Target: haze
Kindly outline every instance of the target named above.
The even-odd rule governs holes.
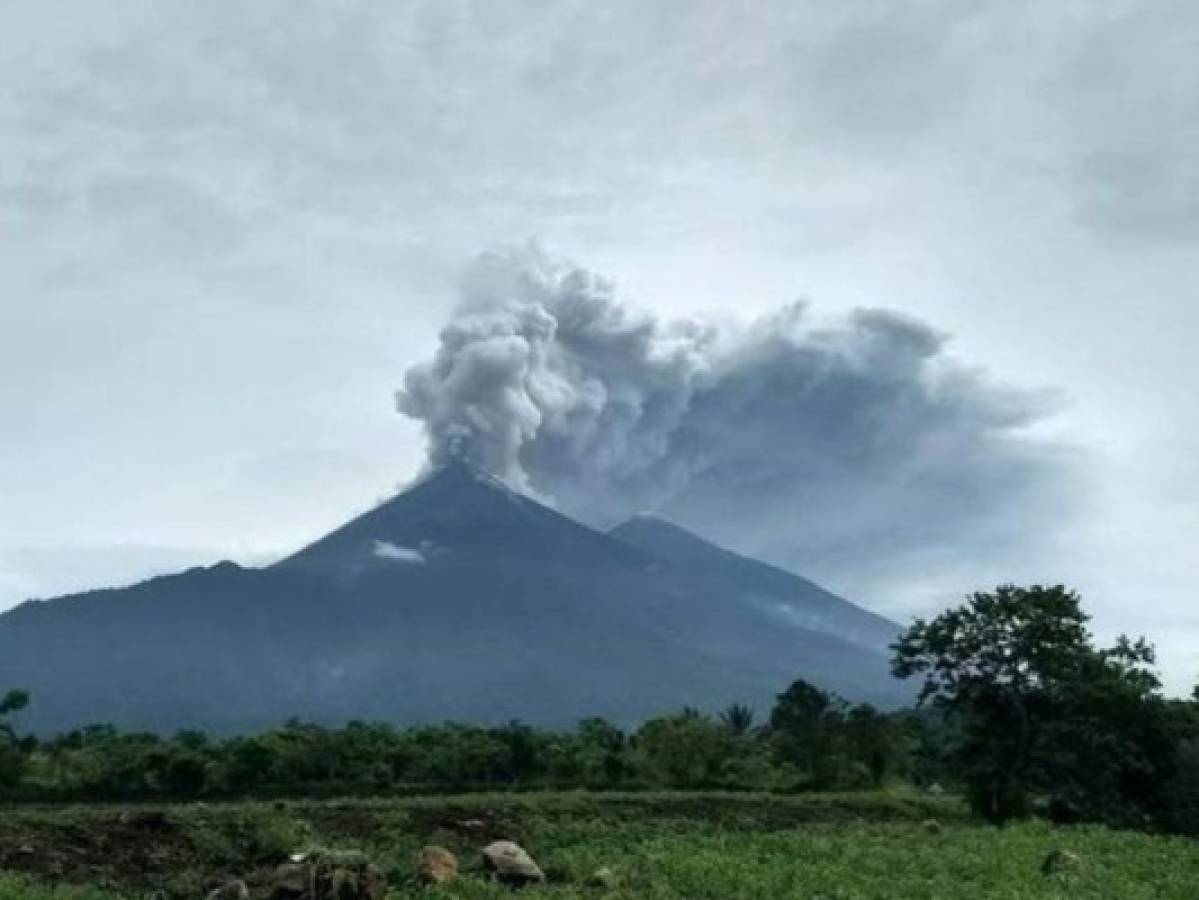
[[[936,341],[935,365],[955,372],[957,422],[1002,408],[1012,420],[971,429],[936,490],[898,490],[874,458],[837,457],[835,491],[813,497],[810,466],[771,469],[804,504],[746,505],[718,537],[785,562],[853,600],[898,620],[935,611],[999,580],[1065,582],[1081,590],[1099,634],[1144,633],[1157,643],[1170,690],[1188,693],[1198,671],[1199,419],[1196,415],[1199,245],[1199,9],[1190,3],[464,3],[9,2],[0,11],[0,607],[232,556],[245,564],[275,559],[409,481],[426,463],[425,418],[396,415],[392,394],[438,350],[440,329],[472,307],[478,258],[550,259],[612,279],[614,303],[640,321],[704,323],[740,335],[802,296],[816,331],[845,329],[858,308],[889,310],[873,327]],[[787,436],[837,433],[863,446],[837,404],[795,412]],[[727,494],[716,491],[652,500],[692,523],[715,520]],[[888,403],[889,434],[907,449],[931,427]],[[774,434],[750,416],[736,434]]]

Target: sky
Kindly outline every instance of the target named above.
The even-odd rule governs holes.
[[[426,420],[397,414],[394,394],[439,351],[441,328],[459,317],[479,255],[523,248],[609,280],[618,309],[668,335],[681,320],[746,335],[801,298],[816,331],[853,332],[854,309],[884,310],[937,336],[935,358],[987,397],[1039,398],[1037,407],[996,438],[1033,448],[1041,465],[1028,479],[967,481],[923,507],[925,495],[852,494],[880,509],[873,522],[924,521],[1006,501],[1002,540],[977,527],[934,529],[919,552],[882,543],[872,560],[830,551],[792,558],[829,587],[897,619],[930,613],[1001,580],[1065,582],[1080,589],[1101,639],[1126,630],[1155,640],[1169,689],[1186,692],[1199,675],[1199,422],[1195,397],[1199,382],[1199,8],[1187,0],[1053,2],[504,2],[59,2],[0,0],[0,482],[0,606],[231,557],[248,565],[271,560],[395,492],[426,464]],[[811,533],[825,497],[819,509],[788,512]]]

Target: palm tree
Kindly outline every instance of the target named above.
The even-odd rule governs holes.
[[[744,736],[750,733],[754,723],[755,713],[753,709],[746,705],[738,703],[733,703],[719,714],[720,721],[734,736]]]

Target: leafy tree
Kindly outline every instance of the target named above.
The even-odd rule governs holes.
[[[918,619],[894,646],[893,673],[902,678],[923,677],[919,700],[956,717],[962,730],[956,758],[974,810],[997,822],[1028,813],[1034,792],[1069,798],[1083,817],[1113,819],[1113,813],[1149,809],[1163,780],[1172,772],[1176,743],[1172,738],[1151,666],[1153,651],[1146,643],[1122,639],[1110,650],[1094,648],[1078,595],[1064,587],[1002,585],[992,593],[978,593],[929,622]]]
[[[578,738],[583,764],[583,774],[589,781],[596,782],[602,781],[613,784],[623,780],[631,771],[632,767],[628,758],[629,740],[623,731],[603,718],[595,717],[581,720],[578,729]]]
[[[518,721],[512,721],[505,727],[494,733],[507,748],[508,762],[505,780],[519,781],[532,779],[544,773],[547,767],[543,751],[543,741],[534,729]]]
[[[1159,823],[1164,829],[1199,837],[1199,688],[1190,702],[1177,702],[1172,705],[1178,738],[1177,761],[1173,776],[1163,788],[1164,801]]]
[[[834,787],[841,779],[847,760],[843,743],[843,725],[847,704],[840,698],[801,679],[795,681],[778,697],[770,717],[771,732],[780,757],[807,772],[813,786]]]
[[[193,797],[202,793],[208,781],[208,770],[204,759],[196,753],[185,751],[174,755],[167,766],[164,774],[163,785],[169,795],[181,797]]]
[[[820,689],[804,680],[800,679],[792,683],[783,693],[778,696],[770,717],[771,728],[776,731],[789,732],[802,732],[818,726],[829,713],[835,711],[839,704],[838,699],[830,693]]]
[[[260,736],[248,738],[235,738],[225,748],[225,783],[227,788],[237,793],[248,792],[269,782],[277,756],[274,746],[267,736]]]
[[[638,733],[638,745],[650,764],[651,768],[665,778],[669,785],[681,787],[695,787],[718,781],[735,751],[733,740],[723,726],[701,715],[686,709],[677,715],[659,718],[647,722]]]
[[[846,716],[845,723],[847,750],[852,759],[868,775],[870,783],[875,787],[881,787],[899,767],[907,749],[905,738],[900,727],[892,718],[882,714],[869,704],[862,704],[852,708]]]
[[[1113,648],[1097,651],[1084,657],[1075,676],[1051,697],[1050,715],[1041,744],[1057,810],[1067,818],[1100,819],[1116,825],[1138,827],[1151,823],[1169,803],[1169,784],[1177,778],[1184,741],[1195,735],[1194,721],[1189,721],[1178,706],[1160,696],[1160,683],[1149,667],[1155,662],[1153,649],[1142,640],[1135,643],[1121,637]]]

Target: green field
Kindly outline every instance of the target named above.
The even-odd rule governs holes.
[[[275,866],[290,853],[318,847],[362,851],[385,873],[391,897],[511,898],[512,889],[492,883],[482,870],[478,850],[491,839],[511,838],[526,846],[547,873],[548,884],[520,892],[525,897],[699,898],[1036,897],[1194,898],[1199,895],[1199,844],[1185,839],[1116,832],[1094,827],[1057,828],[1035,822],[999,829],[971,822],[955,801],[879,793],[786,797],[722,794],[514,794],[404,800],[200,804],[157,806],[16,807],[0,811],[0,899],[74,900],[143,896],[199,898],[221,876],[243,877],[255,898],[267,896]],[[440,843],[459,855],[463,874],[450,887],[426,888],[415,880],[414,859],[421,846]],[[1070,850],[1081,859],[1074,871],[1043,875],[1040,863],[1054,849]],[[586,878],[599,867],[609,867],[619,880],[615,889],[587,887]]]

